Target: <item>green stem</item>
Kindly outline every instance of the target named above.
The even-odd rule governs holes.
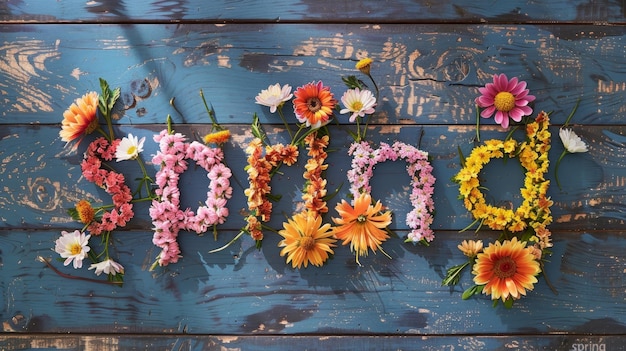
[[[560,182],[558,176],[558,171],[561,161],[568,152],[567,150],[564,150],[561,154],[556,163],[555,170],[555,177],[556,183],[560,190],[562,190]]]
[[[215,253],[223,250],[227,248],[232,244],[238,240],[242,235],[246,233],[246,232],[247,231],[241,230],[234,238],[225,245],[219,248],[209,251],[209,253]]]
[[[581,99],[579,98],[578,98],[576,103],[570,114],[566,120],[563,126],[564,127],[566,127],[569,123],[571,119],[574,115],[579,105]]]
[[[134,193],[138,193],[141,197],[141,189],[142,185],[145,185],[146,192],[148,197],[153,197],[149,184],[153,182],[153,180],[147,175],[147,171],[143,162],[141,158],[137,157],[136,159],[142,171],[143,175],[143,176],[139,184],[136,192]]]
[[[371,75],[372,74],[367,74],[368,78],[369,77],[373,84],[376,92],[376,100],[379,101],[379,89],[375,81]]]
[[[64,278],[70,279],[81,280],[98,283],[103,284],[122,285],[124,282],[112,281],[107,281],[99,280],[83,277],[66,274],[60,271],[49,262],[49,260],[41,256],[37,256],[37,260],[43,263],[49,268],[53,270],[56,274]]]
[[[290,127],[286,120],[282,111],[282,106],[277,109],[277,110],[280,117],[285,127],[289,134],[291,140],[295,139],[294,138],[293,134]]]
[[[479,142],[480,142],[480,115],[478,106],[476,106],[476,141]]]
[[[548,286],[555,295],[558,295],[558,291],[556,289],[552,284],[544,268],[544,263],[541,259],[540,261],[540,266],[542,273],[543,271],[543,276]]]
[[[96,131],[106,138],[107,140],[107,141],[111,142],[112,141],[109,136],[99,125],[96,129]]]
[[[222,130],[215,118],[213,109],[209,107],[207,103],[202,89],[200,89],[200,96],[203,102],[205,109],[211,120],[212,124],[211,132],[213,132],[214,128],[218,130]]]

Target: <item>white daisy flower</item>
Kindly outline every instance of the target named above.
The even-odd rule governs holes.
[[[286,84],[282,88],[278,82],[274,85],[270,85],[267,89],[262,90],[255,98],[257,104],[270,107],[270,112],[275,113],[278,107],[293,97],[293,94],[291,94],[291,86]]]
[[[143,145],[146,137],[142,137],[141,140],[129,133],[128,137],[124,137],[121,141],[116,150],[116,161],[119,162],[120,161],[136,159],[143,150]]]
[[[62,231],[62,236],[55,241],[55,251],[63,258],[65,258],[64,265],[67,266],[73,261],[73,266],[76,270],[82,267],[82,260],[87,257],[90,248],[88,245],[90,235],[86,235],[78,230],[73,231],[75,232],[70,232]]]

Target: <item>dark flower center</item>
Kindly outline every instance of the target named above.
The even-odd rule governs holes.
[[[308,110],[314,113],[320,110],[322,106],[322,104],[319,98],[315,97],[311,97],[313,98],[309,98],[306,103]]]
[[[315,240],[311,237],[305,237],[301,239],[300,244],[300,248],[301,246],[304,250],[308,251],[312,250],[315,246]]]
[[[497,277],[502,279],[512,277],[516,272],[516,267],[517,269],[516,262],[510,257],[503,257],[495,262],[494,267],[494,272]]]

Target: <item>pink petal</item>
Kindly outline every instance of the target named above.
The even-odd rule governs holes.
[[[504,113],[502,111],[498,111],[495,113],[495,117],[494,119],[496,123],[501,124],[505,129],[508,125],[508,116]],[[506,123],[506,127],[505,125]]]
[[[531,115],[533,111],[533,109],[527,106],[522,106],[518,108],[521,109],[523,111],[524,115]]]
[[[529,102],[531,102],[535,100],[537,98],[533,95],[529,95],[525,96],[525,99]]]
[[[492,116],[496,109],[495,110],[495,106],[491,105],[493,106],[490,106],[481,112],[481,117],[485,118],[489,118]]]
[[[507,87],[507,91],[510,92],[511,92],[517,87],[518,83],[518,79],[517,77],[513,77],[508,83]],[[515,93],[511,93],[514,94],[515,96]]]
[[[516,99],[525,99],[529,92],[529,90],[524,90],[516,94],[514,94]]]
[[[529,101],[525,99],[520,99],[522,100],[515,100],[515,105],[519,107],[528,105]]]
[[[515,107],[509,112],[510,119],[511,117],[515,122],[520,122],[524,114],[521,108]]]
[[[504,74],[499,74],[501,75],[496,75],[494,78],[494,84],[497,90],[500,91],[505,91],[508,85],[508,79],[506,75]]]
[[[485,96],[481,96],[476,99],[476,101],[480,107],[488,107],[494,104],[494,98]]]
[[[511,94],[516,95],[520,94],[521,93],[525,90],[527,83],[524,81],[522,81],[517,84],[510,90]],[[529,91],[526,91],[526,95],[528,92]],[[516,79],[515,77],[514,79]]]

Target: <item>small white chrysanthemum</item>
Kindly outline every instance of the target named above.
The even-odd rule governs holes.
[[[82,267],[82,260],[87,257],[87,254],[90,250],[88,243],[90,235],[86,235],[78,230],[73,231],[75,232],[70,232],[62,231],[62,236],[55,241],[55,251],[63,258],[65,258],[64,265],[67,266],[73,261],[73,266],[76,270]]]
[[[120,264],[110,259],[108,259],[101,262],[95,264],[91,264],[88,270],[95,269],[95,274],[99,276],[102,273],[114,275],[118,273],[124,274],[124,267]]]
[[[263,90],[255,97],[256,103],[262,105],[270,107],[270,112],[275,113],[278,107],[282,105],[286,101],[292,98],[294,94],[291,94],[291,86],[286,84],[281,88],[280,84],[276,83],[275,85],[271,85],[266,89]]]
[[[371,91],[367,90],[361,90],[358,88],[347,90],[343,95],[341,100],[345,108],[340,111],[341,114],[351,112],[350,122],[354,122],[357,116],[363,117],[367,114],[371,114],[375,112],[376,100]]]
[[[559,134],[561,140],[566,150],[570,153],[578,153],[587,152],[588,150],[586,143],[573,131],[571,129],[561,128]]]
[[[124,137],[121,141],[116,150],[116,158],[117,162],[125,160],[131,160],[137,158],[139,154],[143,151],[143,145],[146,137],[142,137],[141,140],[129,133],[128,137]]]

